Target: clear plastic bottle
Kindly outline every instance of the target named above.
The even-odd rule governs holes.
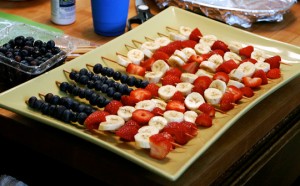
[[[68,25],[74,23],[76,19],[76,13],[75,0],[51,0],[51,19],[55,24],[62,25]]]

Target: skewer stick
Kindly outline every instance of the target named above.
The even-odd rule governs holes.
[[[174,142],[171,142],[172,145],[176,147],[182,148],[183,146]]]
[[[120,55],[126,58],[127,58],[127,56],[118,52],[116,52],[116,55]]]
[[[179,30],[175,28],[169,27],[171,26],[166,26],[166,28],[169,32],[171,30],[179,32]]]
[[[169,36],[159,32],[157,34],[161,37],[165,37],[169,38]]]
[[[117,63],[117,61],[115,61],[106,57],[102,56],[101,55],[102,60],[107,60],[111,62]],[[120,54],[120,55],[126,57],[124,55]],[[118,54],[117,53],[117,55],[118,55]]]
[[[142,42],[137,40],[132,40],[132,43],[136,46],[134,47],[138,48],[138,45],[142,45]]]
[[[131,49],[136,49],[138,47],[135,47],[125,44],[126,49],[129,51]]]
[[[149,41],[154,41],[154,39],[150,38],[146,36],[145,35],[145,39]]]

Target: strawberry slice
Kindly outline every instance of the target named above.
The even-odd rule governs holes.
[[[254,78],[248,77],[243,77],[242,79],[242,83],[243,82],[245,86],[252,88],[256,88],[260,86],[262,83],[262,79],[258,77],[252,77]]]
[[[280,67],[281,57],[278,55],[274,55],[276,56],[273,56],[269,58],[265,59],[265,63],[266,62],[270,64],[270,69],[276,68],[280,69]]]
[[[195,40],[193,41],[199,42],[200,38],[203,36],[201,32],[198,28],[194,28],[196,29],[193,29],[189,37],[190,40]]]
[[[192,88],[192,92],[196,92],[202,95],[203,97],[204,95],[204,91],[206,90],[199,86],[195,86]]]
[[[164,112],[164,110],[158,107],[155,107],[151,112],[156,116],[162,116]]]
[[[204,90],[208,88],[212,81],[212,79],[207,76],[199,76],[198,79],[197,77],[193,83],[194,87],[200,87]]]
[[[164,76],[162,79],[162,85],[172,85],[176,86],[176,84],[181,82],[180,78],[178,76],[172,75],[166,75],[168,76]]]
[[[121,101],[123,105],[134,106],[135,106],[135,104],[139,101],[135,98],[127,95],[122,95],[121,97]]]
[[[223,57],[224,57],[225,52],[223,50],[218,49],[211,51],[215,54],[217,54]]]
[[[252,77],[258,77],[262,79],[262,85],[268,84],[268,79],[266,73],[261,69],[258,70],[254,73]]]
[[[202,113],[198,115],[195,121],[196,125],[204,127],[211,127],[213,123],[212,124],[212,119],[209,115],[205,113]]]
[[[158,60],[162,60],[167,61],[168,60],[170,56],[166,53],[162,51],[157,50],[157,52],[156,50],[152,56],[153,59],[154,57],[155,61]]]
[[[235,103],[242,99],[243,95],[243,93],[240,89],[235,86],[231,85],[230,84],[227,88],[228,92],[232,93],[234,96],[234,101]]]
[[[221,50],[225,52],[229,51],[228,46],[226,43],[220,40],[216,40],[218,41],[215,41],[211,47],[212,50],[217,50],[217,49]]]
[[[229,82],[229,78],[230,79],[228,74],[224,72],[216,72],[213,77],[213,80],[217,80],[218,79],[223,81],[227,84]]]
[[[174,140],[170,134],[166,132],[161,132],[163,133],[160,133],[150,136],[149,140],[150,144],[150,155],[152,158],[159,159],[159,160],[163,159],[167,156],[169,152],[173,150],[173,146]]]
[[[274,69],[270,69],[267,73],[267,77],[271,79],[277,79],[281,77],[280,69],[276,68],[272,68]]]
[[[153,57],[149,58],[145,60],[141,61],[140,66],[144,68],[148,71],[151,71],[151,68],[152,64],[157,60]]]
[[[156,115],[153,114],[153,113],[147,110],[142,109],[139,109],[135,110],[132,114],[132,120],[136,121],[140,126],[142,126],[148,124],[149,120]]]
[[[87,117],[84,122],[84,126],[89,130],[98,129],[100,123],[106,121],[105,116],[109,115],[109,113],[105,111],[96,111],[94,112]]]
[[[181,41],[181,48],[194,48],[195,46],[198,42],[197,42],[193,40],[183,40],[185,41]]]
[[[192,134],[188,133],[189,130],[186,125],[182,125],[181,123],[177,122],[170,122],[164,127],[163,132],[167,132],[168,133],[174,138],[175,142],[181,145],[183,145],[187,143],[193,136]]]
[[[171,100],[167,103],[166,108],[166,110],[173,110],[178,111],[184,113],[186,110],[184,102],[176,100]]]
[[[254,94],[253,88],[252,90],[250,87],[242,87],[239,89],[243,92],[243,96],[248,97],[252,97]]]
[[[145,100],[148,100],[152,98],[152,95],[150,91],[145,89],[139,88],[136,89],[130,92],[130,97],[132,97],[132,99],[137,101],[137,102]]]
[[[241,63],[248,62],[250,62],[254,64],[257,63],[257,60],[256,60],[252,58],[244,58],[246,59],[242,59]]]
[[[178,91],[176,91],[172,97],[171,96],[170,100],[176,100],[182,102],[184,102],[185,97],[184,96],[182,92]]]
[[[176,76],[180,78],[182,74],[182,71],[179,69],[175,67],[170,68],[167,72],[166,72],[164,76],[171,75],[172,75]]]
[[[191,55],[187,61],[187,63],[196,62],[200,63],[199,64],[203,61],[207,59],[203,57],[205,56],[194,54],[192,55]]]
[[[165,53],[170,56],[176,51],[174,50],[181,50],[181,41],[177,40],[178,41],[174,41],[165,46],[162,47],[157,50],[158,51],[164,52]]]
[[[244,56],[246,58],[251,58],[251,53],[254,51],[254,47],[250,45],[248,46],[247,46],[243,48],[242,47],[239,51],[239,55]]]
[[[192,137],[196,136],[198,133],[198,129],[196,125],[194,123],[186,121],[183,121],[179,123],[184,126],[188,134]]]
[[[121,106],[123,106],[122,102],[115,100],[110,101],[105,107],[104,110],[105,111],[111,114],[117,114],[117,112]]]
[[[126,71],[127,73],[136,75],[143,76],[145,75],[146,69],[144,67],[131,63],[126,67]]]
[[[146,90],[150,91],[153,97],[158,97],[158,89],[160,88],[157,84],[153,83],[149,83],[145,88]]]
[[[195,74],[199,68],[199,63],[196,61],[188,63],[187,63],[181,66],[181,68],[183,71],[184,72]]]
[[[228,74],[234,69],[236,69],[238,66],[238,64],[233,61],[235,60],[229,60],[222,63],[222,64],[217,67],[216,72],[224,72]]]
[[[234,108],[234,95],[230,92],[225,92],[222,97],[220,103],[220,109],[223,111],[228,111]]]
[[[138,127],[137,127],[133,125],[124,125],[118,129],[115,134],[121,138],[121,140],[128,141],[134,141],[134,137],[138,132]]]
[[[204,103],[200,105],[198,109],[200,111],[210,116],[210,117],[214,117],[215,115],[215,107],[208,103]]]

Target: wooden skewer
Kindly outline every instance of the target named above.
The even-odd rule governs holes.
[[[101,56],[102,60],[107,60],[111,62],[117,63],[117,62],[113,60],[103,56]]]
[[[171,143],[173,146],[182,148],[183,146],[174,142],[171,142]]]
[[[145,35],[145,39],[149,41],[154,41],[154,39],[150,38],[146,36]]]
[[[131,49],[136,49],[138,47],[135,47],[125,44],[126,49],[129,51]]]
[[[166,28],[169,32],[171,30],[179,32],[179,30],[171,27],[170,26],[166,26]]]
[[[127,58],[127,56],[123,54],[116,52],[116,55],[120,55],[126,58]]]
[[[158,32],[157,34],[161,37],[165,37],[169,38],[170,37],[162,33]]]

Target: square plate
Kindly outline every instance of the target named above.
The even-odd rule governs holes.
[[[44,94],[49,93],[64,95],[57,87],[55,81],[62,82],[68,80],[67,76],[62,70],[70,71],[73,69],[78,69],[85,68],[87,63],[93,65],[97,63],[102,63],[110,66],[118,70],[124,71],[125,69],[111,62],[101,60],[101,56],[116,60],[116,52],[126,54],[127,52],[125,45],[133,46],[133,40],[146,41],[145,37],[152,38],[158,37],[158,33],[168,34],[167,26],[175,28],[179,28],[179,26],[187,26],[193,28],[198,27],[203,34],[214,34],[221,40],[226,42],[234,40],[247,44],[252,45],[256,48],[263,50],[270,55],[279,54],[284,60],[291,61],[295,61],[300,59],[300,48],[295,46],[264,38],[227,25],[198,15],[175,7],[169,7],[143,24],[121,36],[63,65],[40,76],[0,94],[0,106],[4,108],[41,122],[79,137],[117,154],[135,163],[157,174],[170,180],[175,180],[180,177],[189,166],[199,157],[229,128],[243,115],[247,113],[251,108],[276,90],[299,75],[300,71],[300,64],[285,65],[281,65],[282,73],[282,78],[276,80],[272,80],[269,84],[262,86],[260,90],[256,92],[254,97],[244,100],[233,109],[226,114],[217,113],[212,127],[205,129],[201,129],[200,134],[186,144],[184,148],[177,148],[168,154],[167,158],[163,160],[157,160],[149,157],[149,152],[136,148],[134,143],[125,143],[118,140],[114,135],[105,133],[102,135],[93,135],[83,130],[41,114],[28,108],[25,102],[30,96],[36,96],[40,93]]]

